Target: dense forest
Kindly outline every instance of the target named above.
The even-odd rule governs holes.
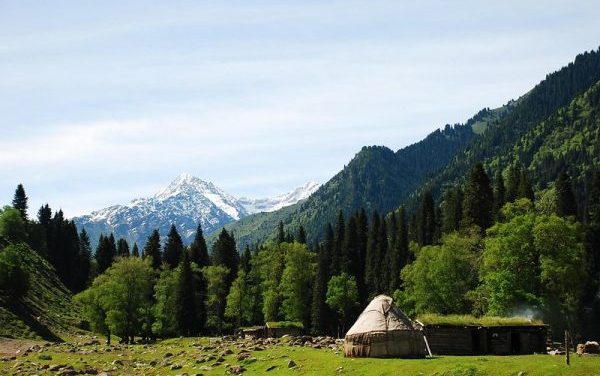
[[[586,338],[598,338],[600,327],[600,50],[577,56],[574,63],[550,75],[526,95],[497,110],[483,109],[464,125],[449,126],[396,153],[384,147],[364,147],[349,164],[305,202],[272,213],[247,217],[207,238],[199,225],[192,245],[185,247],[175,224],[164,240],[155,230],[144,244],[131,244],[110,234],[101,235],[94,251],[84,228],[79,233],[74,223],[44,204],[31,219],[25,187],[18,185],[12,204],[0,211],[0,297],[19,300],[32,285],[16,254],[19,244],[26,244],[45,258],[84,311],[93,330],[131,342],[135,337],[150,338],[202,334],[229,333],[239,327],[283,320],[316,334],[342,334],[370,298],[381,293],[392,295],[403,310],[413,317],[426,313],[504,316],[523,315],[543,318],[557,333],[566,328]]]

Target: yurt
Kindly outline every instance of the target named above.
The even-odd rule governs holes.
[[[416,328],[408,317],[394,305],[391,297],[384,295],[379,295],[373,299],[361,314],[345,336],[344,351],[346,357],[379,357],[384,358],[389,357],[418,358],[426,356],[426,347],[422,332]]]

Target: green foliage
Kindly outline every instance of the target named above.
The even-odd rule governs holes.
[[[206,310],[206,327],[216,333],[220,333],[224,328],[224,315],[226,304],[225,298],[227,295],[227,285],[226,281],[227,277],[230,273],[229,269],[223,266],[218,265],[214,266],[209,266],[202,268],[202,273],[206,282],[206,296],[205,300]]]
[[[249,292],[250,286],[247,274],[244,269],[240,268],[227,296],[225,312],[225,317],[234,321],[236,327],[240,327],[252,323],[252,302],[253,296]]]
[[[340,325],[343,331],[345,329],[349,319],[357,308],[359,299],[357,286],[355,278],[343,272],[339,275],[332,277],[328,284],[326,298],[327,305],[337,314]]]
[[[18,247],[14,245],[10,245],[0,251],[0,293],[12,298],[19,299],[26,293],[29,287],[29,274],[21,265],[22,261]]]
[[[177,332],[177,326],[175,310],[177,295],[176,293],[178,281],[178,273],[176,269],[167,269],[161,271],[160,275],[154,287],[154,295],[155,303],[153,308],[153,312],[155,319],[152,325],[152,332],[159,336],[163,337],[174,336]]]
[[[145,315],[149,313],[152,302],[151,298],[153,293],[154,273],[149,260],[143,260],[139,258],[127,257],[119,258],[101,275],[94,280],[91,287],[77,296],[78,301],[81,302],[87,315],[94,327],[108,335],[115,333],[127,341],[142,332],[142,325],[147,319]]]
[[[492,190],[489,179],[481,164],[477,164],[472,170],[470,174],[469,179],[465,187],[463,205],[462,219],[461,224],[462,228],[468,228],[472,226],[477,226],[483,231],[492,225],[493,221],[493,207],[494,199]]]
[[[17,243],[24,242],[27,236],[24,222],[20,212],[16,208],[6,207],[0,211],[0,236],[13,243]]]
[[[460,235],[455,232],[444,237],[441,244],[437,246],[426,246],[418,250],[415,261],[405,267],[402,271],[402,277],[404,281],[404,290],[396,294],[397,302],[408,314],[435,313],[447,314],[452,313],[467,313],[471,311],[471,304],[466,295],[477,286],[477,257],[481,241],[478,235]]]
[[[485,316],[477,317],[470,315],[448,315],[426,314],[422,314],[417,317],[418,321],[426,325],[455,325],[460,326],[464,325],[487,326],[519,326],[544,325],[543,321],[519,316],[506,317],[490,316]]]
[[[280,289],[282,297],[282,310],[285,320],[301,322],[308,324],[310,320],[311,284],[314,278],[315,274],[314,254],[307,249],[306,245],[298,243],[282,243],[281,247],[283,248],[285,255],[285,265],[280,284]]]
[[[223,228],[212,247],[212,252],[211,257],[212,261],[212,265],[220,265],[225,267],[229,270],[225,280],[226,286],[228,290],[235,278],[235,273],[237,272],[239,264],[239,255],[236,248],[236,242],[232,235]]]
[[[197,230],[194,239],[189,248],[190,257],[190,261],[194,263],[201,268],[209,265],[210,261],[208,251],[201,224],[198,224]]]

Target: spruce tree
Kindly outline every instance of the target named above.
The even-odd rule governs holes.
[[[520,173],[518,191],[518,197],[521,198],[526,198],[533,202],[535,198],[533,188],[529,180],[525,169],[522,169]]]
[[[183,252],[180,268],[178,274],[175,296],[175,309],[174,309],[177,326],[178,331],[180,335],[189,336],[197,334],[197,329],[196,296],[194,278],[189,257],[187,252]]]
[[[134,242],[134,244],[132,248],[132,252],[131,253],[133,257],[140,257],[139,249],[137,243],[138,242]]]
[[[388,278],[390,274],[389,269],[389,265],[385,261],[385,257],[388,252],[388,234],[386,221],[384,216],[382,215],[380,223],[377,244],[379,248],[377,252],[379,256],[379,264],[380,266],[379,273],[376,273],[376,281],[374,284],[378,292],[387,293],[389,294],[388,287],[389,289],[389,280]]]
[[[223,266],[229,269],[228,275],[225,280],[226,290],[228,291],[234,279],[235,279],[239,264],[239,256],[236,247],[235,239],[223,228],[214,244],[213,244],[211,257],[212,265],[217,266]]]
[[[520,173],[520,167],[512,165],[508,168],[507,177],[507,184],[505,202],[512,202],[518,198],[519,191]]]
[[[285,242],[286,238],[283,221],[281,221],[278,223],[277,234],[277,244],[281,244],[281,243]]]
[[[79,235],[79,249],[80,253],[79,258],[79,263],[77,271],[78,281],[77,292],[82,291],[88,287],[88,283],[90,279],[91,269],[91,257],[92,251],[89,237],[87,233],[83,227]]]
[[[331,251],[334,246],[334,232],[330,223],[325,228],[325,242],[318,248],[317,263],[317,271],[313,288],[311,311],[311,332],[316,335],[329,333],[331,322],[331,313],[329,308],[326,303],[327,284],[330,278],[331,256]]]
[[[335,275],[339,274],[340,270],[340,266],[342,255],[342,248],[344,239],[345,223],[343,212],[340,210],[338,213],[338,217],[336,222],[335,231],[335,244],[331,256],[331,268],[330,275]]]
[[[113,234],[112,232],[108,238],[108,244],[110,251],[111,256],[112,254],[111,265],[114,260],[114,259],[117,255],[117,250],[115,238]]]
[[[25,192],[24,188],[22,184],[18,184],[18,185],[15,191],[14,197],[12,201],[12,206],[19,211],[24,222],[27,223],[28,219],[27,211],[28,207],[28,199]]]
[[[465,188],[463,206],[463,216],[461,226],[464,228],[468,228],[474,225],[479,227],[482,232],[491,226],[493,222],[493,193],[491,188],[489,179],[483,168],[483,164],[479,163],[472,170]]]
[[[130,253],[129,246],[126,240],[122,238],[120,238],[117,244],[117,253],[116,251],[117,256],[122,257],[126,257],[130,256]]]
[[[194,239],[189,248],[190,254],[190,261],[194,263],[201,268],[210,265],[210,261],[207,247],[205,239],[203,235],[203,231],[200,223],[199,222],[197,229]]]
[[[159,233],[156,228],[149,237],[145,245],[143,252],[143,257],[147,257],[151,259],[151,264],[154,269],[160,268],[162,261],[161,250],[160,237]]]
[[[429,245],[433,244],[435,240],[436,226],[435,206],[434,202],[433,197],[430,191],[427,191],[424,195],[420,211],[419,220],[419,243],[422,245]]]
[[[441,217],[442,217],[441,226],[441,232],[447,234],[460,229],[460,224],[462,217],[462,213],[463,193],[461,188],[458,185],[457,187],[448,189],[444,195],[442,207],[443,209]]]
[[[506,189],[504,183],[504,179],[500,168],[495,175],[494,183],[494,217],[499,220],[500,216],[501,210],[505,203],[506,195]]]
[[[110,267],[113,261],[115,254],[112,247],[110,243],[110,239],[102,234],[101,233],[99,240],[98,245],[96,249],[95,256],[97,266],[97,270],[98,274],[102,274],[104,271]]]
[[[396,216],[395,226],[390,229],[391,231],[395,231],[394,241],[388,252],[388,260],[390,273],[389,278],[389,287],[388,291],[392,293],[401,287],[401,282],[400,273],[402,269],[409,261],[408,238],[408,233],[405,209],[403,205],[398,211],[398,215]]]
[[[183,253],[184,248],[182,240],[176,229],[175,225],[173,224],[170,229],[164,248],[164,261],[170,269],[176,268],[181,260]]]
[[[357,262],[354,266],[357,285],[359,293],[359,302],[361,306],[365,304],[368,296],[365,284],[365,266],[367,243],[369,228],[369,224],[368,217],[365,210],[361,208],[356,215],[357,241]]]
[[[350,275],[355,276],[360,273],[362,267],[358,247],[359,243],[357,227],[357,217],[353,215],[348,219],[344,233],[344,237],[341,248],[340,267],[339,271],[344,272]]]
[[[560,174],[556,181],[555,185],[556,197],[556,202],[557,214],[564,217],[571,216],[577,216],[577,206],[574,194],[570,177],[564,169]]]
[[[367,295],[372,296],[378,293],[379,283],[380,264],[381,256],[379,252],[381,248],[378,243],[380,239],[380,217],[377,211],[375,210],[372,215],[372,219],[369,228],[366,251],[365,270],[365,282]]]
[[[301,224],[300,226],[296,237],[296,241],[299,243],[303,244],[307,244],[307,239],[306,232],[303,226]]]

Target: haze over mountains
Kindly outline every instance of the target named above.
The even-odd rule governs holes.
[[[270,212],[296,203],[309,197],[320,185],[314,182],[309,182],[287,193],[268,198],[251,199],[234,197],[212,183],[204,181],[187,173],[182,173],[166,187],[151,197],[135,199],[125,205],[116,205],[95,211],[88,215],[72,218],[79,228],[85,228],[95,242],[101,233],[107,234],[112,232],[117,237],[122,237],[143,246],[147,238],[154,229],[158,228],[162,236],[167,234],[171,224],[175,224],[185,243],[189,245],[200,222],[205,233],[210,233],[233,221],[238,220],[251,214],[262,212]]]

